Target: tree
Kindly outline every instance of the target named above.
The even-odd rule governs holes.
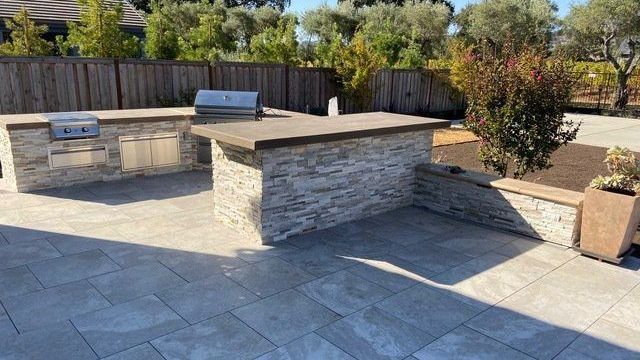
[[[180,49],[179,58],[185,60],[200,60],[215,61],[219,60],[223,53],[235,50],[235,44],[234,39],[224,32],[223,25],[226,20],[226,8],[222,5],[211,5],[205,7],[204,11],[199,14],[199,25],[189,31],[187,37],[180,37],[178,41]]]
[[[224,0],[224,5],[229,8],[234,7],[243,7],[253,9],[264,7],[270,7],[277,9],[281,12],[290,4],[290,0]],[[153,11],[151,4],[154,0],[128,0],[139,10],[147,12]],[[175,3],[197,2],[201,2],[201,0],[179,0]],[[208,0],[207,3],[216,3],[212,0]]]
[[[457,65],[452,68],[458,85],[467,98],[467,117],[463,126],[480,138],[479,157],[486,168],[491,168],[503,177],[507,175],[508,169],[512,166],[514,178],[520,178],[529,172],[551,167],[550,157],[553,152],[575,138],[579,127],[570,122],[564,122],[564,110],[571,97],[571,93],[575,80],[565,58],[559,57],[548,58],[544,56],[545,52],[526,46],[515,51],[507,42],[497,53],[492,49],[466,50],[460,53],[456,59]]]
[[[484,0],[480,2],[468,5],[456,16],[457,34],[467,40],[468,43],[477,44],[487,41],[498,48],[508,41],[514,46],[548,44],[558,21],[556,16],[557,8],[550,0]]]
[[[81,6],[79,23],[71,22],[67,22],[69,33],[66,42],[68,45],[77,46],[81,55],[87,57],[133,57],[139,55],[139,50],[138,39],[134,36],[129,35],[125,33],[120,29],[119,24],[123,16],[121,3],[117,2],[116,3],[106,0],[78,0],[79,5]]]
[[[409,1],[403,0],[339,0],[340,3],[345,2],[351,1],[355,6],[359,8],[367,6],[372,6],[378,4],[392,4],[400,6],[404,6],[405,4],[414,5],[423,3],[442,4],[448,7],[451,14],[453,14],[454,10],[454,6],[450,0],[413,0]]]
[[[309,37],[309,43],[315,40],[317,44],[316,56],[324,58],[319,62],[325,62],[326,58],[318,51],[325,48],[331,44],[337,34],[346,42],[350,41],[357,30],[372,48],[384,61],[382,66],[390,68],[413,66],[417,64],[424,64],[427,59],[441,52],[444,46],[450,21],[451,12],[446,5],[425,1],[402,5],[380,3],[358,9],[350,2],[342,2],[337,7],[321,6],[304,14],[302,22],[302,28]]]
[[[146,56],[153,59],[173,59],[177,58],[179,52],[178,35],[169,12],[169,7],[166,1],[162,1],[154,0],[151,5],[152,10],[151,14],[147,17],[147,22],[148,26],[145,29],[146,38],[145,49]]]
[[[54,45],[41,37],[49,30],[46,25],[37,26],[29,17],[29,13],[24,7],[11,19],[6,21],[6,26],[11,32],[9,41],[0,45],[0,55],[19,56],[41,56],[50,55]]]
[[[370,105],[372,97],[372,91],[369,86],[370,79],[376,74],[383,62],[383,60],[366,41],[365,37],[360,33],[356,33],[352,41],[349,45],[342,48],[339,58],[341,60],[336,63],[336,73],[346,96],[353,100],[360,111],[366,110]]]
[[[628,102],[629,97],[627,85],[630,77],[640,60],[640,0],[589,0],[586,4],[574,5],[565,21],[566,28],[565,33],[570,43],[577,44],[583,49],[595,60],[606,60],[615,68],[617,83],[613,104],[614,109],[624,109]]]
[[[300,64],[297,55],[298,43],[297,39],[296,28],[297,22],[295,16],[288,16],[280,19],[276,27],[269,27],[259,34],[251,38],[250,45],[250,52],[247,58],[251,61],[273,63],[282,63],[292,65]]]

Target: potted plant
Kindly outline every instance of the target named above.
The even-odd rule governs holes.
[[[586,188],[583,209],[579,250],[583,253],[604,260],[619,263],[629,250],[640,221],[640,163],[629,149],[616,146],[608,150],[605,161],[609,170],[612,174],[608,176],[599,176],[592,181],[590,186]]]

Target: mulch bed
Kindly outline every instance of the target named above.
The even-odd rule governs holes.
[[[587,187],[593,178],[600,174],[608,175],[607,165],[603,163],[607,148],[575,144],[568,144],[555,152],[550,159],[553,166],[549,169],[527,174],[523,180],[581,192]],[[478,142],[469,142],[460,144],[433,147],[433,161],[459,166],[464,169],[487,172],[477,158],[477,150]]]

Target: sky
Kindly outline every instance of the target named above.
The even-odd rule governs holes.
[[[307,10],[318,6],[324,3],[331,5],[335,5],[337,2],[337,0],[291,0],[291,4],[289,8],[289,11],[301,13]],[[584,2],[584,0],[555,0],[555,2],[559,8],[559,13],[560,17],[565,16],[568,12],[570,8],[571,4],[576,3]],[[456,10],[457,11],[463,7],[468,3],[476,1],[473,0],[452,0]]]

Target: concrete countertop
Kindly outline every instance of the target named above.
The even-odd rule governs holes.
[[[430,118],[379,112],[326,117],[321,117],[312,119],[307,116],[298,117],[294,116],[290,118],[296,122],[288,121],[271,121],[200,125],[192,126],[192,133],[198,135],[252,150],[256,150],[326,142],[373,136],[392,134],[450,127],[450,121]]]
[[[81,111],[94,115],[98,118],[99,124],[103,125],[125,123],[191,120],[195,116],[194,107],[179,107],[177,108],[160,108],[117,110],[91,111]],[[17,114],[15,115],[0,115],[0,127],[9,130],[21,130],[28,129],[49,128],[49,123],[45,120],[39,117],[40,114]],[[314,117],[316,116],[306,114],[276,109],[266,108],[265,111],[264,119],[272,119],[298,117]]]

